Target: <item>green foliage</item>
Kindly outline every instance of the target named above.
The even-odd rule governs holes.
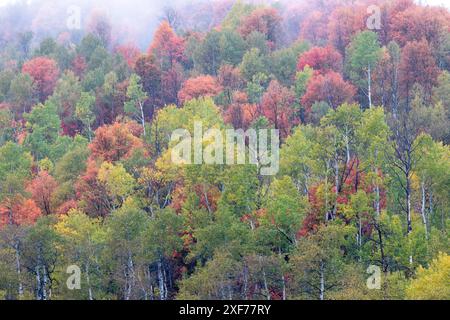
[[[180,299],[279,300],[310,299],[330,300],[373,299],[449,299],[450,209],[450,80],[448,52],[450,39],[445,22],[450,20],[450,15],[443,9],[415,5],[386,16],[384,24],[391,27],[387,43],[385,34],[361,29],[360,5],[335,4],[329,13],[322,4],[311,3],[306,7],[280,4],[256,5],[240,1],[189,7],[194,18],[177,21],[182,15],[169,8],[145,54],[134,44],[124,45],[120,38],[109,44],[109,23],[93,15],[89,34],[58,32],[58,39],[43,34],[39,17],[33,20],[33,28],[40,31],[35,40],[31,32],[17,32],[7,20],[0,35],[0,299],[159,300]],[[171,140],[175,129],[194,136],[194,126],[201,123],[203,135],[211,127],[225,134],[227,129],[283,129],[278,172],[272,176],[261,176],[261,164],[174,164],[171,157],[179,142]],[[69,265],[81,270],[81,290],[70,290],[67,286]],[[374,266],[381,269],[381,290],[370,290],[367,281]],[[246,138],[244,148],[246,156],[252,146]],[[200,142],[204,148],[211,146],[212,139]],[[209,93],[215,98],[190,98]],[[312,40],[313,48],[304,39]]]
[[[448,300],[450,297],[450,289],[448,285],[450,278],[450,257],[444,253],[440,253],[437,258],[432,261],[428,269],[420,268],[418,270],[416,278],[411,282],[406,291],[408,299],[416,300]]]

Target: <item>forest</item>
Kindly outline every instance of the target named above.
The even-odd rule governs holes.
[[[37,0],[0,6],[0,209],[0,300],[450,300],[450,12],[448,7],[427,5],[411,0],[248,1],[242,0],[173,1],[151,13],[153,21],[141,24],[145,17],[128,17],[121,22],[106,11],[83,5],[68,8],[64,2]],[[277,129],[280,138],[279,169],[275,175],[264,175],[256,164],[175,164],[170,160],[174,147],[172,133],[179,128],[191,133],[199,121],[205,128],[250,130]],[[152,2],[137,3],[134,11],[146,11]],[[134,6],[130,0],[121,6]]]

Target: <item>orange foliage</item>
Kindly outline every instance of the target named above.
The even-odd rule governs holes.
[[[91,153],[91,158],[96,159],[100,159],[104,161],[114,162],[131,156],[136,149],[142,149],[144,145],[142,139],[139,138],[143,129],[135,122],[115,122],[115,123],[98,128],[95,133],[95,138],[89,146]]]
[[[29,192],[34,202],[38,205],[40,209],[44,214],[49,215],[53,213],[52,202],[52,196],[55,191],[57,187],[57,183],[53,177],[49,175],[47,171],[41,171],[31,182],[27,187],[27,192]]]
[[[95,160],[89,159],[87,163],[86,173],[76,182],[75,189],[77,198],[79,199],[84,211],[90,216],[95,217],[105,217],[110,213],[110,209],[108,199],[107,192],[104,185],[100,183],[97,178],[99,168]]]
[[[0,227],[8,224],[13,225],[29,225],[34,223],[42,214],[40,209],[32,199],[26,199],[20,198],[20,200],[15,203],[11,206],[5,205],[0,205]]]
[[[178,96],[180,103],[184,103],[195,98],[204,97],[212,97],[218,95],[222,91],[222,87],[219,85],[214,77],[208,75],[204,76],[200,76],[195,78],[188,79],[184,84],[181,90],[179,91]]]
[[[147,52],[154,55],[159,63],[162,69],[170,69],[176,61],[182,61],[184,56],[184,40],[180,37],[177,36],[167,21],[163,21],[157,30],[155,34],[152,42]]]

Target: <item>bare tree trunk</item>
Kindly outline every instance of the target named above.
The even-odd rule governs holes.
[[[38,264],[35,268],[36,278],[36,299],[39,300],[43,300],[42,293],[41,281],[40,274],[40,267]]]
[[[426,212],[426,191],[424,182],[422,182],[421,185],[422,200],[421,207],[421,213],[423,224],[424,224],[425,232],[426,239],[428,240],[428,228]]]
[[[86,270],[86,280],[88,287],[88,296],[90,301],[93,301],[93,294],[91,285],[90,281],[90,277],[89,262],[86,265],[85,272]]]
[[[162,265],[161,260],[160,260],[157,265],[158,271],[158,277],[160,296],[160,300],[165,300],[165,288],[163,274],[162,269]]]
[[[324,270],[324,265],[323,260],[320,265],[320,292],[319,297],[322,302],[324,300],[325,288]]]
[[[412,226],[411,207],[411,183],[410,179],[409,174],[407,174],[406,179],[406,190],[407,214],[407,232],[409,235],[412,231]]]
[[[335,197],[336,195],[335,203],[333,211],[333,216],[331,220],[333,220],[337,213],[337,208],[339,193],[339,187],[340,189],[339,182],[339,164],[337,159],[337,155],[336,153],[335,166]]]
[[[16,269],[18,280],[18,293],[19,297],[22,297],[24,293],[23,288],[23,284],[21,278],[21,269],[19,245],[19,241],[16,241],[15,246],[14,244],[16,263]]]
[[[143,108],[143,106],[142,102],[139,102],[139,104],[141,115],[141,124],[143,128],[143,133],[144,137],[146,136],[145,119]]]
[[[245,300],[247,299],[248,283],[248,269],[247,265],[244,265],[243,274],[243,280],[244,284],[242,297],[244,301]]]
[[[271,300],[271,298],[268,287],[266,274],[265,271],[264,267],[262,263],[262,258],[263,257],[259,256],[259,261],[261,268],[263,276],[263,280],[264,288],[266,292],[267,300]]]

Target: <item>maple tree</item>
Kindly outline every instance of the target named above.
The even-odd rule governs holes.
[[[39,98],[42,103],[46,98],[51,95],[58,79],[59,73],[60,72],[56,62],[54,60],[44,57],[38,57],[24,63],[21,71],[25,74],[29,74],[32,78],[37,88],[39,94]]]
[[[336,51],[333,47],[329,46],[324,48],[322,47],[314,47],[309,50],[301,55],[298,60],[297,69],[299,71],[303,71],[306,66],[311,67],[315,72],[319,73],[324,74],[329,71],[333,71],[339,73],[343,71],[343,66],[342,57],[340,53]]]
[[[275,80],[270,83],[268,88],[262,99],[261,112],[275,127],[281,131],[281,137],[287,137],[290,133],[290,129],[293,123],[295,123],[295,119],[292,119],[293,110],[291,106],[294,99],[294,94],[286,88],[282,86]]]
[[[248,98],[246,94],[242,92],[235,92],[233,96],[233,101],[228,107],[224,115],[224,121],[233,125],[234,128],[239,129],[248,129],[250,126],[256,119],[259,114],[257,106],[248,102]]]
[[[131,43],[129,43],[129,44],[117,46],[114,50],[123,57],[129,66],[130,68],[134,69],[137,61],[141,55],[141,51],[140,50],[135,44]]]
[[[95,159],[98,158],[104,161],[112,161],[110,162],[118,161],[125,157],[130,157],[135,150],[143,147],[142,141],[139,137],[142,131],[141,127],[134,122],[120,123],[117,122],[109,126],[104,126],[97,129],[95,133],[95,137],[89,147],[91,151],[91,157]]]
[[[281,18],[278,12],[274,9],[263,8],[255,10],[247,17],[242,20],[239,28],[239,32],[243,35],[244,38],[248,36],[253,32],[258,32],[265,35],[266,39],[272,43],[276,43],[281,22]]]
[[[432,87],[437,83],[437,79],[439,71],[436,65],[436,61],[432,53],[427,41],[423,39],[424,40],[409,42],[403,49],[402,56],[399,67],[401,95],[407,100],[407,104],[409,104],[411,99],[411,95],[414,84],[419,84],[424,88],[426,100],[430,98]]]
[[[306,19],[301,22],[300,31],[300,35],[301,39],[308,40],[317,45],[322,43],[327,40],[328,36],[327,31],[327,27],[328,21],[327,16],[325,13],[316,10],[310,13]]]
[[[436,49],[441,40],[440,37],[444,32],[448,32],[450,15],[444,8],[415,6],[411,6],[399,12],[393,17],[390,24],[391,34],[391,39],[397,41],[401,46],[405,46],[408,42],[415,41],[420,41],[424,39],[429,43],[432,48]],[[404,30],[409,30],[405,34]]]
[[[187,101],[191,100],[195,98],[204,97],[212,97],[220,93],[222,89],[215,78],[210,76],[199,76],[199,77],[188,79],[183,85],[181,89],[178,94],[178,98],[181,104]]]
[[[365,21],[364,17],[366,8],[363,6],[347,7],[343,6],[341,7],[337,7],[331,14],[329,18],[328,28],[328,38],[332,45],[343,55],[345,55],[345,49],[350,43],[355,34],[363,30]]]
[[[57,183],[53,177],[46,171],[41,171],[31,182],[27,187],[27,191],[31,194],[31,198],[38,207],[43,214],[48,215],[54,213],[53,202],[52,197],[57,187]]]
[[[11,226],[31,226],[43,215],[40,209],[32,199],[28,199],[21,197],[14,200],[14,202],[4,203],[0,206],[0,227]]]
[[[153,40],[148,50],[148,54],[153,54],[157,60],[159,65],[162,70],[167,70],[172,68],[175,62],[179,62],[183,60],[184,54],[184,43],[183,39],[177,36],[167,21],[163,21],[155,33]]]
[[[302,104],[307,108],[311,108],[312,104],[317,101],[326,101],[333,109],[345,102],[350,102],[353,98],[356,92],[356,90],[354,86],[344,81],[341,75],[335,72],[331,71],[323,75],[315,75],[308,83],[305,94],[302,98]]]

